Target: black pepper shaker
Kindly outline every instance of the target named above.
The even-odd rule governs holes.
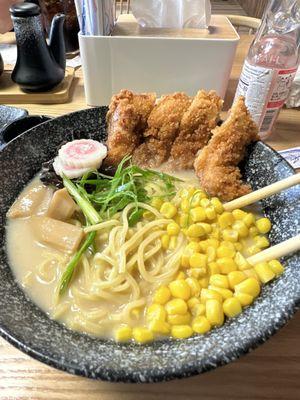
[[[49,47],[47,44],[44,35],[43,27],[41,21],[40,10],[39,6],[33,3],[23,3],[12,6],[10,10],[12,17],[16,38],[18,55],[16,64],[12,74],[12,80],[18,84],[24,91],[39,92],[50,90],[62,81],[65,75],[65,46],[63,36],[63,25],[65,17],[63,14],[56,15],[53,20],[51,30],[49,37]]]

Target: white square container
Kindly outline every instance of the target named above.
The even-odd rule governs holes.
[[[139,92],[156,92],[158,96],[177,91],[183,91],[190,95],[194,95],[200,89],[215,89],[220,96],[224,97],[236,49],[239,39],[239,35],[226,17],[219,15],[212,15],[210,28],[206,30],[188,29],[178,30],[168,29],[140,28],[132,15],[121,15],[112,36],[84,36],[79,33],[79,42],[83,68],[86,99],[88,105],[98,106],[109,104],[112,94],[116,93],[123,88]]]

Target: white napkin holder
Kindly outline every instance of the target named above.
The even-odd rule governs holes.
[[[209,29],[180,29],[158,28],[141,28],[131,14],[124,14],[119,17],[112,36],[85,36],[79,33],[80,50],[83,68],[86,99],[87,105],[98,106],[109,104],[112,95],[122,89],[128,89],[138,92],[156,92],[158,96],[177,91],[182,91],[193,96],[199,89],[216,90],[220,96],[224,98],[236,49],[239,39],[239,35],[226,17],[221,15],[212,15]]]

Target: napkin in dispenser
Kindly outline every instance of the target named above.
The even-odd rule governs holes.
[[[211,5],[209,0],[132,0],[131,3],[132,12],[140,26],[152,28],[175,28],[179,29],[186,28],[207,28],[209,25],[211,13]]]

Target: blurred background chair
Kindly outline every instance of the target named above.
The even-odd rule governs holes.
[[[239,15],[226,14],[227,17],[238,32],[242,32],[243,33],[248,32],[249,34],[253,34],[258,28],[260,24],[261,20],[257,18]]]

